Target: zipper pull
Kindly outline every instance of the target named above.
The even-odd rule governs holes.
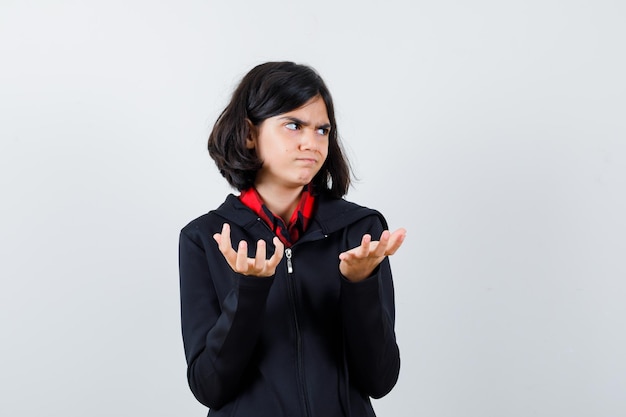
[[[289,274],[293,273],[293,268],[291,259],[292,257],[292,252],[291,248],[286,248],[285,250],[285,254],[287,262],[287,269]]]

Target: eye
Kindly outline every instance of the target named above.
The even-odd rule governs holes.
[[[300,127],[299,123],[291,122],[285,125],[286,128],[290,130],[294,130],[294,131],[299,129]]]
[[[329,133],[330,132],[330,128],[326,127],[327,128],[318,128],[317,131],[318,134],[323,136],[327,136]]]

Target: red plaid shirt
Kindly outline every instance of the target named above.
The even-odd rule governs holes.
[[[241,192],[239,199],[242,203],[255,212],[268,226],[283,243],[286,247],[290,247],[300,238],[307,228],[313,215],[315,207],[315,198],[309,190],[309,185],[304,187],[297,207],[287,225],[282,218],[271,212],[263,202],[255,188],[250,188]]]

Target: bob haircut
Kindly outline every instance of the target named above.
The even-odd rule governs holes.
[[[246,139],[249,135],[250,125],[258,126],[266,119],[297,109],[319,94],[325,103],[330,124],[328,157],[312,181],[314,193],[322,193],[338,199],[346,194],[350,185],[351,173],[349,162],[344,156],[338,136],[332,97],[324,82],[315,70],[310,67],[290,62],[268,62],[255,67],[246,74],[234,92],[230,102],[218,118],[208,139],[208,151],[221,173],[231,186],[241,191],[253,187],[257,173],[264,162],[259,159],[254,149],[246,149]]]

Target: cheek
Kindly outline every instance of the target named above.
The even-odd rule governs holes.
[[[328,157],[329,145],[330,144],[326,143],[325,144],[320,146],[320,152],[323,156],[325,160]]]
[[[257,155],[263,160],[270,160],[274,159],[278,156],[287,151],[284,147],[278,144],[266,141],[257,147]]]

